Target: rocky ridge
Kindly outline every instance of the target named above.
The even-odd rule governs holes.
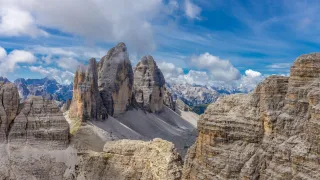
[[[62,148],[67,146],[69,142],[69,126],[59,109],[53,102],[40,97],[30,96],[24,103],[20,104],[18,89],[14,84],[1,81],[0,84],[0,98],[1,102],[0,109],[0,139],[2,143],[8,143],[12,146],[17,145],[25,145],[38,146],[57,148]]]
[[[199,135],[196,142],[189,150],[185,161],[183,179],[320,179],[320,174],[319,153],[320,145],[319,141],[320,127],[318,122],[320,89],[319,81],[320,73],[320,53],[316,53],[299,56],[296,60],[291,68],[290,77],[272,76],[268,77],[264,82],[260,83],[253,93],[245,95],[231,95],[218,99],[216,103],[211,104],[198,122],[198,131]]]
[[[105,144],[103,150],[94,152],[90,146],[87,150],[78,149],[74,144],[69,144],[69,138],[73,139],[75,137],[69,135],[69,125],[57,106],[54,102],[39,96],[29,96],[25,102],[19,105],[18,89],[13,84],[9,83],[0,82],[0,97],[2,101],[0,106],[1,128],[0,159],[0,179],[38,179],[42,180],[51,179],[102,179],[153,179],[157,180],[164,179],[180,179],[182,175],[182,162],[181,158],[177,153],[172,143],[159,139],[155,139],[149,142],[128,140],[109,142]],[[78,81],[82,83],[87,81]]]

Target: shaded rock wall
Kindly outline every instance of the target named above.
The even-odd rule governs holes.
[[[134,71],[134,95],[137,102],[147,110],[151,112],[158,112],[163,109],[164,93],[164,89],[165,81],[164,77],[161,71],[158,67],[152,56],[144,56],[141,60],[137,65]]]
[[[116,116],[126,111],[131,102],[132,95],[133,79],[133,72],[126,45],[124,43],[120,43],[116,46],[109,50],[106,56],[102,57],[98,65],[98,85],[99,89],[104,105],[107,109],[108,115]]]
[[[98,79],[97,64],[95,59],[90,59],[88,67],[80,66],[77,70],[75,74],[74,81],[74,88],[72,102],[70,106],[70,110],[69,114],[70,118],[77,119],[82,121],[91,120],[104,120],[108,117],[107,113],[107,109],[104,107],[100,93],[98,89]]]
[[[10,83],[8,83],[0,82],[0,142],[7,142],[7,138],[10,128],[10,126],[17,114],[19,109],[19,96],[18,92],[17,87]]]
[[[13,146],[19,146],[27,144],[40,148],[66,148],[69,143],[69,125],[65,119],[59,108],[51,101],[45,99],[41,97],[32,96],[27,99],[23,105],[21,112],[17,115],[12,124],[8,136],[8,143]]]
[[[320,179],[320,173],[319,152],[320,147],[319,139],[320,131],[318,111],[320,92],[320,54],[309,54],[300,56],[295,62],[291,69],[290,77],[272,76],[268,78],[257,87],[253,93],[246,95],[232,95],[221,98],[215,103],[210,105],[198,123],[199,136],[196,143],[189,150],[185,161],[184,170],[184,179],[304,179]]]

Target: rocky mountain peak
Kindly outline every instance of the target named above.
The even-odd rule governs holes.
[[[133,82],[133,72],[132,67],[127,50],[125,43],[120,43],[116,46],[109,50],[106,56],[102,57],[98,65],[98,85],[99,89],[104,105],[107,109],[108,114],[116,116],[126,111],[131,102]]]
[[[98,88],[98,78],[97,65],[96,61],[93,57],[92,59],[90,59],[87,67],[79,66],[75,74],[74,80],[73,95],[72,101],[70,106],[70,110],[69,114],[70,118],[79,119],[77,120],[84,121],[93,119],[96,120],[104,120],[108,117],[106,108],[104,106]]]
[[[164,77],[161,71],[158,67],[152,56],[144,56],[135,68],[134,73],[134,95],[137,102],[147,110],[153,112],[158,112],[162,110],[163,106],[164,97],[165,81]]]

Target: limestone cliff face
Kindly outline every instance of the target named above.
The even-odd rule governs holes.
[[[98,79],[97,64],[95,59],[90,59],[88,67],[80,66],[77,70],[75,74],[74,81],[73,96],[69,114],[70,118],[77,119],[82,121],[91,120],[104,120],[108,117],[106,108],[104,107],[100,93],[98,89]]]
[[[319,137],[320,133],[319,116],[320,78],[320,54],[310,54],[300,56],[294,63],[291,69],[290,77],[272,76],[268,78],[257,87],[253,93],[246,95],[232,95],[221,98],[215,103],[210,105],[198,122],[198,129],[199,135],[196,142],[189,150],[185,161],[183,179],[303,179],[320,179],[320,173],[319,153],[320,145]]]
[[[78,165],[79,168],[76,172],[77,176],[87,180],[94,179],[104,180],[111,179],[130,179],[153,180],[177,180],[181,179],[182,162],[181,158],[176,152],[172,143],[159,139],[154,139],[153,141],[147,142],[135,140],[124,140],[109,142],[105,144],[103,153],[86,153],[81,156]]]
[[[147,110],[151,112],[158,112],[162,110],[163,109],[164,93],[164,88],[165,82],[164,77],[161,71],[158,67],[152,56],[144,56],[141,60],[137,65],[134,71],[134,93],[133,93],[137,102]]]
[[[172,95],[165,86],[164,91],[164,102],[163,100],[164,105],[165,105],[174,111],[175,111],[175,103],[173,99]]]
[[[41,97],[31,96],[25,102],[22,106],[22,110],[15,118],[11,126],[8,136],[8,143],[13,146],[20,146],[28,144],[29,145],[40,148],[51,148],[55,149],[66,148],[69,143],[69,125],[60,111],[60,110],[53,101],[47,100]]]
[[[109,50],[106,56],[102,57],[98,65],[98,86],[104,105],[107,109],[108,115],[116,116],[126,111],[131,102],[132,95],[133,79],[133,72],[126,45],[124,43],[120,43],[116,46]]]
[[[18,112],[19,106],[19,96],[17,88],[12,84],[10,83],[4,83],[3,80],[0,84],[0,133],[0,142],[5,142],[7,141],[7,137],[10,129],[10,126],[12,122],[15,118]]]

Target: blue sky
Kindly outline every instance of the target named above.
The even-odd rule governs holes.
[[[240,0],[236,1],[228,0],[138,0],[134,1],[128,0],[69,0],[65,1],[19,0],[0,0],[0,48],[0,75],[6,76],[11,80],[21,77],[28,78],[37,78],[47,76],[51,76],[63,83],[69,83],[77,66],[81,63],[86,63],[90,57],[101,58],[108,50],[119,42],[125,42],[128,47],[132,64],[136,64],[143,55],[149,54],[153,55],[168,81],[193,83],[198,84],[243,86],[251,88],[268,75],[275,74],[288,75],[290,66],[298,55],[319,51],[319,22],[320,18],[317,14],[320,9],[320,1],[300,1],[278,0],[250,1]]]

